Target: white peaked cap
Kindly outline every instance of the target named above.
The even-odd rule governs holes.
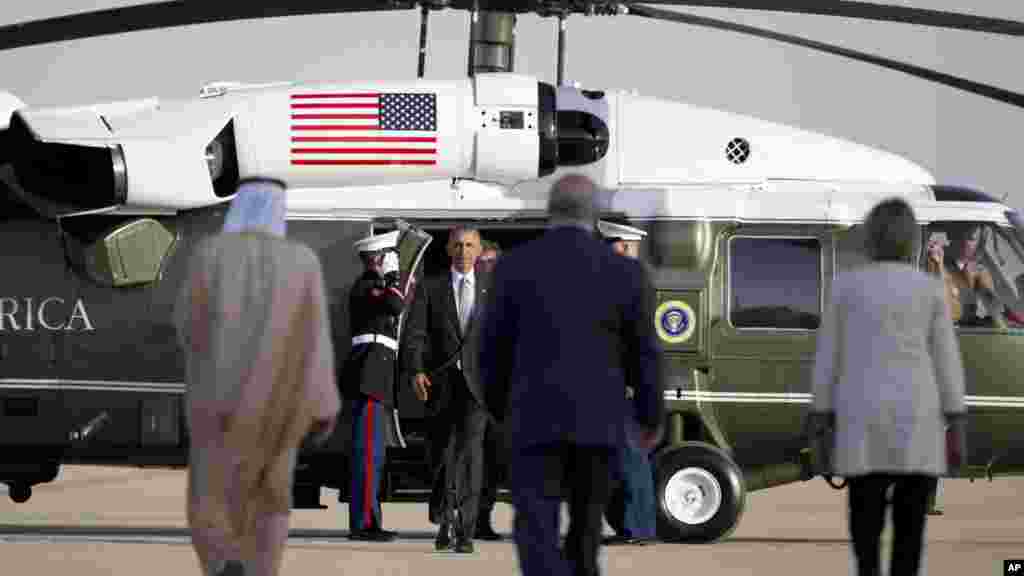
[[[620,239],[626,241],[640,241],[647,235],[646,231],[620,224],[599,220],[598,223],[598,229],[601,235],[607,239]]]
[[[355,242],[354,246],[357,252],[375,252],[388,249],[395,248],[399,239],[400,231],[396,230],[391,232],[367,237]]]

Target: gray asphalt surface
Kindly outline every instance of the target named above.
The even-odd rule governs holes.
[[[32,500],[18,505],[6,498],[0,502],[0,570],[3,574],[64,575],[144,574],[148,576],[199,574],[187,533],[184,510],[185,473],[178,471],[67,467],[55,483],[36,487]],[[728,540],[709,545],[660,544],[643,547],[606,547],[601,550],[606,575],[636,573],[651,576],[666,574],[853,574],[853,563],[846,528],[845,491],[834,491],[819,479],[750,494],[740,526]],[[495,526],[507,538],[501,542],[477,542],[477,553],[471,556],[436,553],[432,549],[433,528],[426,520],[425,504],[384,504],[385,527],[399,531],[400,539],[391,543],[357,543],[346,540],[347,506],[338,504],[335,492],[324,489],[322,499],[328,510],[295,512],[282,575],[319,574],[518,575],[516,551],[511,539],[512,510],[502,503],[495,511]],[[1024,556],[1024,479],[998,478],[994,481],[948,481],[945,487],[945,515],[928,519],[924,575],[1002,575],[1002,560]]]

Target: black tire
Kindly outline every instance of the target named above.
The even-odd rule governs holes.
[[[741,469],[724,451],[710,444],[698,442],[688,442],[667,448],[656,458],[655,486],[658,534],[661,539],[668,541],[695,542],[712,542],[727,537],[736,528],[745,507],[745,487]],[[688,520],[683,517],[687,513],[671,502],[677,502],[685,496],[679,492],[685,489],[689,497],[697,498],[696,502],[704,502]]]
[[[26,502],[31,498],[32,492],[31,486],[24,484],[13,484],[9,486],[9,497],[16,503],[22,503]]]

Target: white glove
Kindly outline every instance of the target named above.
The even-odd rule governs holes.
[[[391,272],[397,272],[399,269],[399,261],[397,253],[393,252],[389,252],[385,254],[381,267],[381,274],[385,275]]]

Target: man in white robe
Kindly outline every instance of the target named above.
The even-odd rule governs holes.
[[[285,185],[276,180],[243,180],[225,219],[222,234],[201,240],[192,253],[176,310],[177,330],[185,353],[187,417],[191,442],[189,459],[188,518],[199,561],[206,575],[239,574],[269,576],[278,574],[287,537],[291,505],[292,476],[300,443],[312,432],[321,441],[331,433],[340,406],[320,260],[309,247],[285,240]]]

